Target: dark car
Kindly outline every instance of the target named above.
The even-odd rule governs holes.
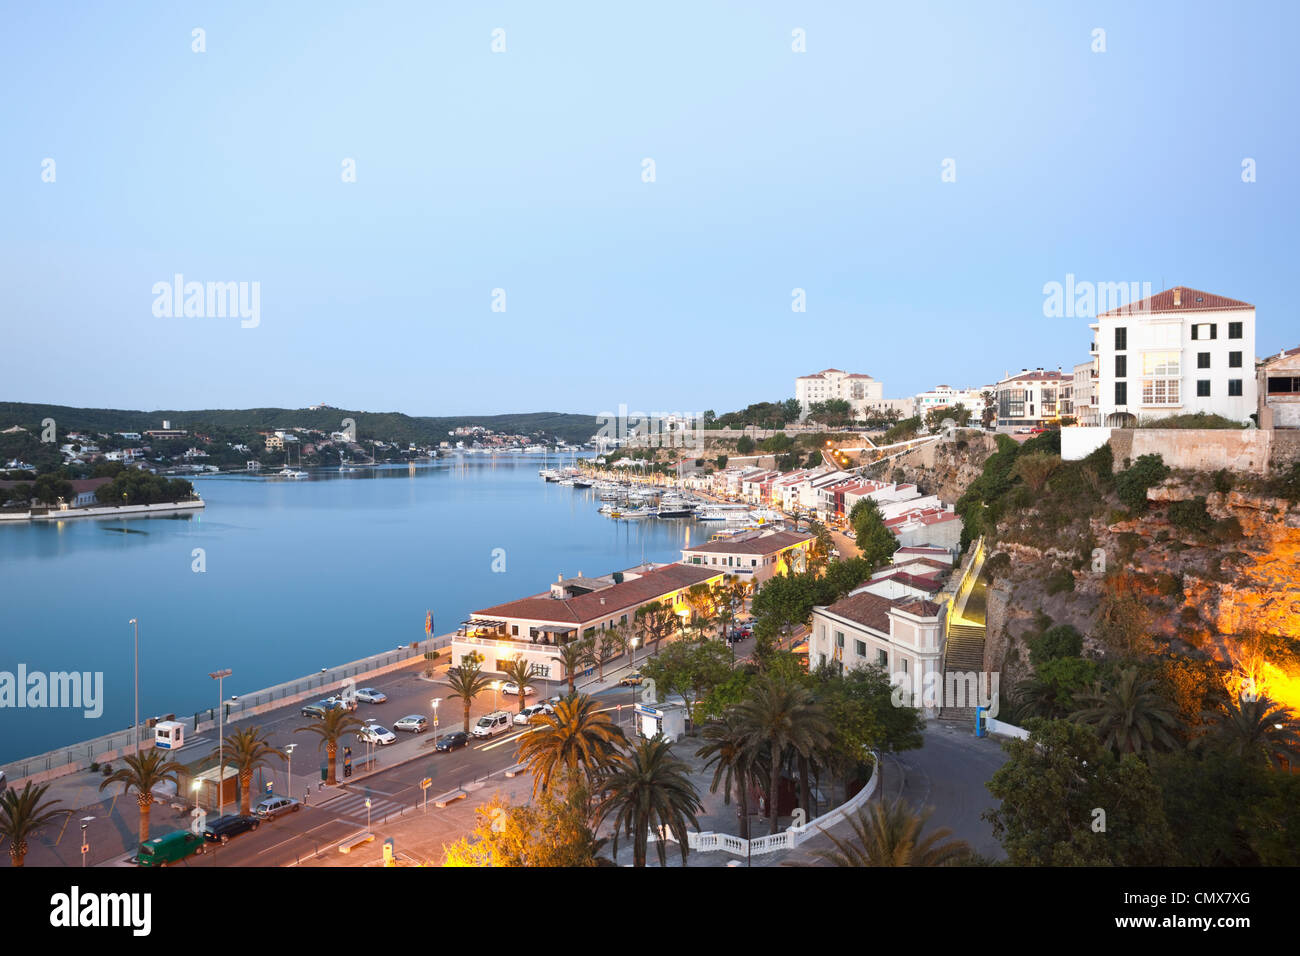
[[[459,748],[465,746],[469,743],[469,735],[462,731],[457,731],[441,737],[438,741],[435,749],[440,752],[449,752]]]
[[[322,701],[317,703],[304,705],[301,710],[301,715],[305,717],[311,717],[319,719],[323,719],[328,708]]]
[[[256,830],[261,822],[256,816],[230,815],[225,815],[207,824],[203,831],[204,840],[211,843],[227,843],[230,838],[251,830]]]

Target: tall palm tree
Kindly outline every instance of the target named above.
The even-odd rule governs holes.
[[[46,801],[42,799],[48,789],[48,785],[33,786],[29,779],[21,792],[10,788],[0,795],[0,838],[8,839],[10,856],[13,867],[22,867],[28,848],[27,839],[35,835],[44,827],[52,823],[61,814],[72,812],[66,809],[55,809],[61,800]]]
[[[696,756],[705,758],[705,767],[715,766],[710,792],[716,793],[722,787],[725,805],[730,805],[733,793],[737,799],[741,824],[741,838],[749,839],[749,810],[748,801],[751,777],[756,767],[756,751],[753,740],[734,710],[728,712],[719,720],[710,721],[703,729],[702,735],[707,742],[696,752]]]
[[[812,701],[803,687],[766,674],[752,685],[748,697],[737,705],[738,715],[756,745],[765,745],[768,749],[771,763],[768,793],[769,833],[777,833],[780,780],[782,767],[787,755],[793,752],[806,757],[829,745],[831,725],[820,705]],[[810,790],[805,772],[801,798],[806,808],[810,803]]]
[[[99,790],[103,790],[116,782],[123,784],[123,793],[135,790],[139,816],[139,842],[143,845],[149,838],[152,792],[154,788],[166,782],[178,783],[178,774],[184,770],[181,764],[172,759],[167,751],[153,749],[126,756],[121,761],[126,765],[108,776],[100,783]]]
[[[830,833],[825,833],[836,847],[834,851],[821,850],[814,853],[821,861],[833,866],[850,867],[947,866],[962,862],[971,855],[971,847],[962,840],[950,840],[953,831],[945,827],[934,830],[922,839],[922,832],[933,810],[927,809],[918,814],[899,799],[887,804],[882,801],[871,803],[859,809],[856,815],[849,819],[855,837],[851,840],[842,839]]]
[[[507,680],[517,685],[518,711],[521,712],[526,705],[526,697],[527,683],[535,674],[534,664],[521,656],[508,661],[498,663]],[[572,689],[572,676],[570,672],[570,686]]]
[[[1103,690],[1099,685],[1080,699],[1085,705],[1070,716],[1075,722],[1091,726],[1095,729],[1103,745],[1120,755],[1153,750],[1157,745],[1172,748],[1175,742],[1171,732],[1177,725],[1176,715],[1166,700],[1159,694],[1155,680],[1142,680],[1137,667],[1129,667],[1120,673],[1118,681]]]
[[[1285,756],[1293,762],[1300,751],[1300,739],[1292,710],[1261,695],[1252,701],[1228,699],[1225,711],[1207,711],[1203,715],[1209,727],[1209,733],[1194,740],[1193,747],[1217,746],[1233,756],[1270,762],[1279,756]]]
[[[570,696],[575,693],[575,677],[577,672],[587,665],[597,663],[597,658],[592,649],[594,638],[568,642],[559,648],[559,659],[564,667]]]
[[[649,830],[653,827],[660,833],[655,843],[660,866],[666,866],[665,829],[673,834],[679,845],[683,866],[689,853],[687,823],[698,829],[697,813],[704,810],[697,791],[689,776],[689,766],[672,755],[671,745],[659,735],[652,739],[642,740],[634,750],[620,756],[603,782],[604,796],[597,808],[597,818],[601,823],[613,815],[613,854],[617,855],[619,833],[627,835],[633,842],[633,867],[646,867]]]
[[[337,784],[336,769],[336,759],[339,741],[347,734],[363,727],[362,721],[341,708],[337,708],[326,711],[321,722],[298,728],[294,732],[310,732],[319,736],[318,751],[323,747],[327,754],[327,784],[332,786]]]
[[[590,784],[607,767],[626,743],[625,735],[607,712],[600,711],[598,702],[588,694],[577,694],[556,703],[551,714],[537,714],[530,723],[530,731],[519,739],[516,762],[528,764],[534,780],[533,795],[548,786],[556,775],[581,769]]]
[[[464,731],[468,732],[470,728],[470,714],[472,701],[491,685],[491,678],[482,672],[478,662],[474,661],[449,668],[447,675],[448,697],[463,700]]]
[[[259,728],[254,726],[230,732],[223,741],[226,764],[237,768],[240,785],[240,814],[247,815],[251,814],[251,783],[254,770],[269,763],[271,758],[285,759],[284,751],[271,745]],[[222,751],[216,751],[210,756],[217,757]]]

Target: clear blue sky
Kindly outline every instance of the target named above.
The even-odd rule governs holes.
[[[1044,318],[1042,285],[1066,279],[1184,284],[1255,303],[1260,354],[1300,344],[1295,300],[1300,4],[1108,3],[252,3],[6,4],[0,42],[0,287],[3,291],[0,400],[137,408],[331,405],[424,414],[551,410],[724,410],[793,394],[793,378],[831,365],[880,377],[891,398],[943,383],[983,385],[1009,367],[1070,365],[1087,357],[1087,320]],[[246,330],[232,318],[155,318],[152,287],[178,273],[190,280],[260,282],[260,326]],[[1241,182],[1242,158],[1257,160],[1258,182]],[[792,288],[807,290],[808,312],[791,312]],[[193,27],[206,30],[206,53],[191,52]],[[956,183],[940,182],[943,159],[956,160]],[[807,53],[791,52],[793,29],[806,30]],[[356,160],[357,183],[341,182],[343,159]],[[1093,28],[1106,30],[1106,53],[1091,52]],[[491,53],[492,30],[505,29],[506,53]],[[506,289],[507,312],[489,310],[496,287]],[[657,182],[641,182],[644,157],[655,159]],[[56,182],[41,182],[43,159],[56,160]]]

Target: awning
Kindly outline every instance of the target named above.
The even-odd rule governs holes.
[[[466,621],[461,622],[461,626],[468,627],[496,628],[504,626],[507,622],[501,620],[479,619],[471,619]]]
[[[565,626],[553,625],[543,625],[534,629],[539,632],[553,634],[564,634],[571,633],[577,630],[576,625]]]

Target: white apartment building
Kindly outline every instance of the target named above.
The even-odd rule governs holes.
[[[1101,425],[1113,427],[1133,426],[1139,420],[1202,412],[1246,423],[1257,410],[1257,388],[1255,372],[1255,309],[1248,303],[1184,287],[1177,287],[1102,314],[1092,326],[1098,370],[1098,418]]]
[[[854,418],[863,417],[869,408],[881,402],[883,395],[883,384],[866,374],[848,373],[838,369],[830,368],[811,375],[801,376],[796,379],[795,396],[801,407],[801,418],[806,417],[812,404],[833,399],[849,401]]]
[[[960,404],[970,411],[972,419],[978,423],[986,404],[983,395],[984,391],[992,391],[992,385],[986,389],[968,388],[954,388],[948,385],[938,385],[933,389],[915,395],[912,414],[924,417],[928,412],[936,408],[951,408]]]
[[[1066,384],[1072,384],[1073,378],[1058,371],[1045,371],[1042,367],[1035,369],[1022,369],[1021,373],[1014,375],[1008,373],[993,387],[997,405],[996,426],[1000,428],[1023,426],[1039,427],[1058,418],[1060,414],[1061,391]]]
[[[1096,358],[1077,365],[1073,369],[1072,408],[1066,413],[1073,415],[1080,426],[1094,426],[1099,424],[1097,412],[1097,383],[1098,375]]]

